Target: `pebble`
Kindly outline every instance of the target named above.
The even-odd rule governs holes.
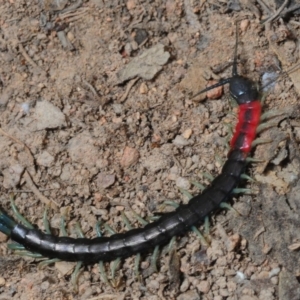
[[[6,241],[10,238],[9,237],[1,232],[0,233],[0,241],[1,243],[6,242],[8,242]]]
[[[206,294],[210,291],[210,283],[207,281],[201,281],[197,286],[198,291],[203,293]]]
[[[245,19],[241,21],[240,24],[241,31],[244,32],[247,30],[250,24],[250,21],[247,19]]]
[[[220,86],[211,90],[207,91],[207,98],[209,99],[213,99],[211,100],[217,99],[221,97],[223,93],[223,86]],[[219,82],[216,81],[214,80],[211,81],[209,81],[209,83],[207,87],[209,87]]]
[[[183,136],[179,135],[177,135],[173,141],[173,144],[177,146],[178,147],[182,147],[188,145],[189,145],[189,141],[186,140]]]
[[[128,0],[126,4],[127,9],[130,10],[135,8],[136,7],[136,3],[135,0]]]
[[[182,134],[182,135],[185,139],[189,139],[190,138],[192,133],[192,129],[190,128],[186,129]]]
[[[101,189],[103,189],[107,188],[111,186],[115,183],[115,174],[113,174],[99,173],[96,178],[96,182],[97,186]]]
[[[59,127],[66,126],[66,122],[64,114],[62,113],[60,109],[51,103],[47,101],[43,100],[44,101],[37,101],[33,118],[33,120],[35,120],[33,128],[31,128],[32,131],[39,130],[49,129],[53,129]]]
[[[183,189],[188,190],[190,187],[191,186],[190,181],[185,178],[181,177],[178,177],[176,181],[176,186]]]
[[[4,286],[6,284],[6,280],[2,277],[0,277],[0,286]]]
[[[37,159],[37,163],[42,166],[49,167],[51,166],[54,160],[54,157],[46,151],[43,151],[42,153],[38,155]]]
[[[134,148],[133,148],[126,146],[123,153],[120,163],[122,167],[126,167],[125,168],[130,166],[136,164],[140,156],[138,150],[137,150]]]
[[[199,300],[201,299],[199,294],[198,294],[196,290],[192,290],[188,291],[182,294],[177,297],[177,300]]]
[[[148,90],[148,88],[146,84],[147,83],[142,82],[144,83],[141,83],[139,90],[140,94],[147,94]]]
[[[186,278],[185,278],[180,287],[180,291],[183,292],[187,291],[188,287],[189,289],[190,284],[188,279]]]

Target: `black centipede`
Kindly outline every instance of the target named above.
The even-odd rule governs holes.
[[[257,89],[252,81],[238,74],[237,69],[237,42],[236,45],[232,73],[232,77],[223,80],[217,84],[202,91],[206,91],[220,85],[228,83],[231,96],[237,103],[239,107],[238,120],[233,137],[231,141],[227,160],[223,167],[221,172],[202,193],[190,199],[189,204],[181,205],[173,212],[164,214],[161,218],[143,227],[130,230],[124,233],[115,234],[109,237],[97,237],[93,239],[81,238],[61,237],[47,234],[39,230],[16,222],[1,208],[0,213],[0,231],[9,236],[14,241],[25,247],[29,251],[40,254],[45,257],[56,258],[67,261],[79,261],[88,264],[100,261],[110,261],[115,259],[128,257],[138,253],[145,252],[157,246],[164,245],[169,242],[172,237],[182,235],[192,227],[200,224],[206,217],[219,208],[221,203],[227,201],[239,183],[247,165],[247,157],[251,150],[251,145],[255,138],[261,115],[261,106]]]

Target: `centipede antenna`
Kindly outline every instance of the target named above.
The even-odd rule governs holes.
[[[235,77],[233,76],[238,76],[237,67],[237,61],[238,45],[238,24],[237,22],[235,23],[236,27],[235,44],[234,57],[232,71],[232,76]]]

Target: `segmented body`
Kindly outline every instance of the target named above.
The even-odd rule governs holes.
[[[158,245],[166,244],[172,237],[180,235],[189,230],[193,226],[198,225],[208,215],[219,208],[220,204],[228,199],[239,182],[246,166],[246,159],[249,153],[259,123],[261,108],[256,90],[251,81],[234,73],[229,81],[231,94],[239,105],[238,122],[230,144],[231,148],[226,162],[222,169],[221,174],[214,179],[209,187],[205,189],[203,193],[192,198],[188,204],[179,206],[175,211],[164,215],[158,220],[141,228],[133,229],[123,233],[115,234],[109,237],[98,237],[93,239],[81,238],[60,237],[46,234],[37,229],[31,229],[21,224],[15,223],[8,215],[0,211],[0,230],[9,235],[11,239],[19,243],[29,250],[41,254],[46,257],[57,258],[67,261],[80,261],[87,263],[112,260],[121,257],[127,257],[137,253],[148,251]]]

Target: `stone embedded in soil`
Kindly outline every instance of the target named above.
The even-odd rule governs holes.
[[[60,272],[62,276],[65,276],[69,274],[73,271],[74,268],[76,263],[63,261],[60,261],[55,263],[55,268]]]
[[[8,242],[6,241],[10,238],[9,237],[1,232],[0,233],[0,243],[1,243]]]
[[[199,300],[201,299],[199,294],[198,294],[196,290],[191,290],[189,291],[188,291],[184,293],[183,293],[177,297],[177,300]]]
[[[40,130],[57,128],[59,127],[66,126],[66,122],[64,114],[63,114],[59,108],[55,106],[51,103],[47,101],[37,101],[34,113],[33,119],[34,121],[31,130]]]
[[[173,141],[173,144],[180,148],[186,146],[190,144],[190,142],[182,136],[181,135],[177,135]]]
[[[19,183],[21,179],[21,174],[23,173],[24,169],[24,167],[18,164],[13,164],[15,165],[12,165],[8,168],[3,170],[2,172],[3,178],[4,176],[3,182],[2,184],[4,188],[8,189],[11,188],[15,188]]]
[[[126,168],[127,167],[134,165],[138,160],[140,156],[139,151],[134,148],[133,148],[126,146],[125,148],[120,162],[121,166]]]
[[[210,284],[209,282],[205,280],[206,281],[202,281],[197,285],[197,289],[202,293],[207,294],[210,290]]]
[[[211,100],[217,99],[221,97],[223,93],[223,86],[220,86],[211,90],[207,91],[207,98],[209,99],[213,99]],[[209,87],[219,82],[215,81],[214,79],[213,81],[209,81],[209,83],[207,87]]]
[[[99,173],[96,178],[96,183],[98,187],[98,188],[103,189],[107,188],[114,184],[115,180],[115,174],[113,174]]]
[[[189,180],[185,178],[181,177],[178,177],[176,181],[176,186],[183,189],[187,190],[189,189],[191,185]]]
[[[167,167],[169,163],[169,158],[160,151],[160,149],[154,148],[156,149],[153,149],[151,155],[145,158],[145,159],[143,162],[144,167],[151,171],[151,172],[155,173],[158,171]]]
[[[43,151],[42,153],[38,155],[37,159],[37,163],[42,166],[49,167],[50,167],[54,160],[54,157],[46,151]]]
[[[95,166],[97,159],[99,156],[99,152],[98,148],[94,145],[96,141],[95,140],[90,134],[90,133],[86,131],[79,134],[70,140],[68,144],[68,151],[71,158],[71,159],[75,162],[81,163],[88,168],[91,168]]]
[[[118,80],[119,78],[119,83],[126,81],[138,76],[146,80],[152,80],[157,73],[162,70],[164,64],[168,62],[170,55],[165,49],[164,44],[157,44],[151,48],[146,50],[140,55],[132,59],[130,63],[129,63],[121,70],[117,74]]]

